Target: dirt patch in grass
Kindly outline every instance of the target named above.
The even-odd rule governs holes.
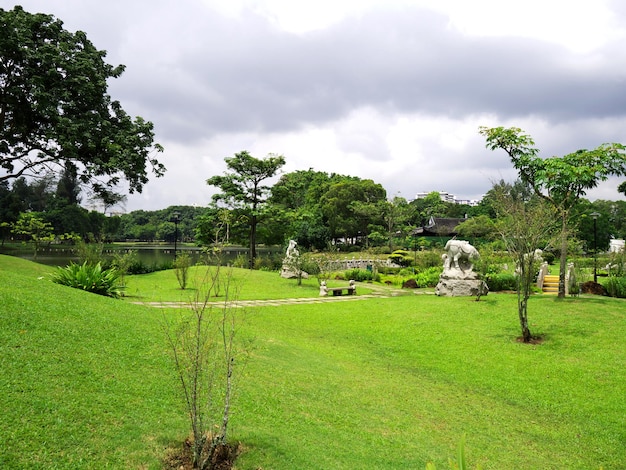
[[[193,470],[193,455],[192,444],[190,440],[186,440],[182,445],[176,448],[172,448],[168,449],[163,466],[164,470]],[[240,452],[240,444],[226,444],[217,447],[211,459],[211,464],[208,468],[212,470],[232,470],[234,463]]]
[[[523,337],[517,337],[516,340],[518,343],[534,345],[538,345],[543,344],[544,340],[545,339],[541,336],[537,335],[531,337],[530,341],[524,342]]]

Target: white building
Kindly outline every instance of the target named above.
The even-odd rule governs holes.
[[[464,204],[472,206],[478,205],[480,201],[475,200],[463,199],[457,199],[455,195],[447,192],[439,191],[439,195],[442,201],[457,204]],[[427,197],[432,192],[420,192],[415,195],[415,199],[423,199]]]

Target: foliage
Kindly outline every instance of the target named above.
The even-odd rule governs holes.
[[[255,265],[254,269],[261,270],[272,271],[276,271],[280,270],[282,263],[282,256],[274,254],[270,254],[266,255],[258,256],[255,260]],[[243,263],[238,267],[245,267],[247,263]]]
[[[502,272],[500,273],[492,273],[484,275],[484,280],[488,287],[490,292],[507,291],[515,291],[518,289],[518,285],[519,277],[511,273],[507,272]]]
[[[113,258],[112,265],[119,272],[120,278],[120,283],[122,286],[126,286],[125,280],[125,276],[131,271],[132,266],[136,264],[138,260],[137,251],[135,250],[128,250],[122,253],[118,252],[115,253]]]
[[[176,325],[166,322],[166,335],[182,391],[192,433],[193,469],[211,469],[216,456],[227,444],[227,437],[232,403],[235,360],[239,363],[243,357],[236,348],[235,334],[238,327],[236,309],[231,303],[237,299],[235,287],[231,284],[232,270],[224,274],[220,266],[206,267],[206,273],[191,302],[189,311],[183,314]],[[218,285],[225,285],[225,299],[218,312],[214,312],[209,299],[214,296]],[[221,277],[226,276],[225,282]]]
[[[430,267],[417,273],[416,277],[415,277],[418,287],[422,288],[425,287],[434,287],[438,284],[442,270],[442,267]]]
[[[103,269],[101,263],[91,264],[85,261],[82,265],[71,262],[67,267],[58,267],[52,276],[52,281],[59,284],[79,289],[100,295],[117,298],[122,295],[123,286],[119,283],[120,275],[119,271],[115,268],[107,269]]]
[[[609,296],[613,297],[622,298],[626,298],[626,277],[608,276],[602,283],[606,289]]]
[[[51,224],[44,221],[40,215],[30,212],[21,213],[17,221],[13,225],[12,229],[13,233],[20,235],[25,235],[33,242],[34,254],[34,258],[36,259],[40,245],[44,242],[49,242],[53,240],[52,233],[53,233]]]
[[[364,269],[354,268],[355,269],[350,269],[343,272],[342,276],[344,280],[354,280],[358,282],[379,281],[380,277],[378,273],[374,273],[372,270],[368,270]]]
[[[173,263],[173,265],[176,277],[181,289],[185,290],[187,286],[188,280],[189,269],[192,263],[191,256],[187,253],[184,252],[177,255]]]
[[[455,230],[460,237],[473,239],[476,238],[492,238],[496,233],[496,232],[493,220],[488,215],[479,215],[479,216],[468,218],[457,226]]]
[[[528,301],[531,294],[535,275],[539,267],[540,260],[534,255],[537,249],[544,249],[550,245],[551,237],[556,233],[555,218],[555,210],[542,199],[537,197],[525,197],[510,190],[514,188],[500,185],[495,193],[495,203],[494,207],[499,216],[496,227],[503,241],[516,264],[518,280],[517,285],[518,315],[523,341],[530,342],[533,338],[529,327],[528,314]]]
[[[406,267],[413,264],[413,258],[408,251],[404,250],[396,250],[387,257],[394,263],[400,266]]]
[[[370,225],[380,220],[380,211],[379,204],[386,200],[386,191],[382,186],[369,179],[363,180],[356,178],[351,178],[332,184],[322,196],[319,202],[321,211],[330,231],[331,238],[336,241],[341,239],[352,244],[359,242],[363,239],[366,243]]]
[[[104,262],[103,257],[104,244],[101,242],[92,242],[90,243],[84,240],[79,237],[79,238],[75,240],[77,250],[80,262],[89,264],[94,265],[100,262]]]
[[[0,55],[3,65],[0,69],[0,82],[2,89],[0,104],[0,166],[4,171],[0,180],[14,179],[24,175],[37,175],[45,170],[56,167],[61,174],[67,170],[82,183],[89,183],[94,193],[113,186],[123,178],[128,182],[130,192],[140,191],[148,179],[146,166],[150,165],[155,176],[161,176],[166,169],[150,154],[163,149],[154,142],[153,124],[138,117],[133,121],[117,101],[112,101],[107,93],[108,81],[121,75],[125,67],[115,67],[104,62],[106,52],[97,50],[82,31],[71,33],[63,28],[63,22],[47,14],[30,14],[17,5],[13,10],[0,10]]]
[[[441,256],[442,255],[441,251],[437,250],[424,250],[413,253],[414,259],[413,265],[415,269],[422,270],[427,268],[436,267],[441,267],[443,263]]]

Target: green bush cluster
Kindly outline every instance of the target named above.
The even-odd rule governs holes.
[[[491,292],[511,290],[517,290],[517,283],[518,277],[511,273],[503,272],[501,273],[490,273],[485,276],[485,281]]]
[[[409,255],[409,252],[405,250],[396,250],[388,257],[392,262],[396,264],[404,267],[409,266],[413,264],[413,257]]]
[[[421,270],[436,267],[440,267],[444,264],[441,257],[442,253],[440,251],[434,250],[423,250],[425,251],[420,251],[415,254],[415,258],[414,267]]]
[[[384,266],[379,266],[378,265],[377,270],[380,274],[389,275],[396,275],[400,273],[405,269],[400,267]]]
[[[268,271],[278,271],[282,268],[283,258],[282,254],[274,254],[268,255],[258,256],[255,260],[255,269],[259,270]]]
[[[127,271],[127,274],[145,274],[172,269],[173,267],[173,262],[167,261],[160,263],[156,263],[148,264],[138,259],[129,264]]]
[[[378,273],[374,273],[373,271],[355,268],[343,272],[342,276],[344,280],[354,280],[360,282],[371,281],[380,282],[380,276]]]
[[[438,284],[442,270],[441,268],[437,267],[430,267],[417,273],[415,279],[419,288],[428,287],[434,287]]]
[[[87,262],[81,264],[71,263],[65,267],[58,267],[51,277],[53,282],[97,294],[116,298],[122,295],[123,288],[119,282],[120,278],[120,273],[116,268],[103,269],[101,263],[91,264]]]
[[[626,277],[609,276],[603,283],[603,285],[607,291],[608,295],[612,297],[621,298],[626,298]]]

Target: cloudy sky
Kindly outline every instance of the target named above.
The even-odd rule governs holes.
[[[169,168],[164,178],[152,179],[141,194],[130,196],[125,209],[159,209],[175,204],[206,205],[216,189],[206,185],[206,178],[225,172],[224,158],[246,149],[258,159],[272,153],[286,156],[285,172],[311,169],[368,178],[383,185],[389,197],[397,195],[410,199],[422,191],[446,191],[464,199],[478,199],[499,179],[514,180],[516,175],[506,154],[486,150],[478,126],[518,126],[533,136],[542,157],[559,156],[607,142],[626,142],[626,1],[609,0],[259,0],[24,0],[16,3],[0,1],[5,10],[19,3],[26,11],[50,13],[62,20],[69,31],[84,30],[98,49],[106,50],[109,64],[126,64],[126,73],[110,84],[110,93],[131,115],[139,115],[155,124],[156,140],[166,148],[160,159]],[[616,189],[621,180],[613,178],[588,194],[590,199],[623,199]]]

